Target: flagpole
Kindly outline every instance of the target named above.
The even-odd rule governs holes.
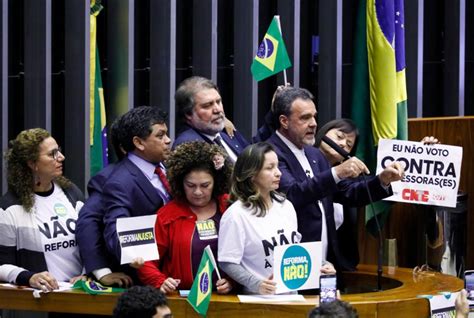
[[[279,15],[275,15],[275,18],[277,19],[277,23],[282,39],[283,37],[280,21],[280,17]],[[287,77],[286,69],[283,70],[284,81],[284,85],[287,86],[288,86]]]
[[[214,267],[219,280],[221,280],[221,276],[215,260],[215,258],[209,244],[205,248],[205,252],[207,252],[210,259],[213,264]]]

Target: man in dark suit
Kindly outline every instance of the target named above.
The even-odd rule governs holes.
[[[115,164],[110,164],[100,171],[90,179],[87,188],[89,196],[83,207],[81,208],[76,225],[76,238],[84,265],[87,274],[93,274],[99,282],[105,285],[118,285],[122,287],[127,287],[131,285],[132,281],[130,277],[121,271],[118,263],[114,258],[107,250],[103,235],[104,231],[104,221],[105,207],[102,200],[102,195],[104,184],[113,172],[116,166]],[[110,135],[113,148],[119,160],[121,160],[126,156],[120,144],[119,135],[119,116],[112,124],[110,128]]]
[[[170,200],[169,186],[164,176],[164,167],[162,163],[169,156],[171,140],[167,135],[166,114],[157,108],[148,106],[141,106],[131,110],[122,116],[119,127],[120,140],[123,150],[127,153],[126,157],[119,162],[104,184],[102,198],[105,209],[104,221],[105,225],[104,236],[108,251],[114,256],[116,261],[120,263],[121,251],[116,229],[116,220],[119,218],[148,215],[154,214],[162,206]]]
[[[221,97],[217,85],[207,78],[197,76],[193,76],[183,81],[179,86],[175,94],[175,100],[176,106],[179,112],[186,124],[186,129],[178,135],[173,144],[173,148],[182,143],[192,141],[204,141],[211,144],[214,143],[224,148],[228,154],[230,159],[234,162],[238,156],[248,144],[244,137],[237,131],[234,131],[234,136],[230,136],[224,128],[225,120],[225,115]]]
[[[298,218],[298,230],[302,235],[302,242],[315,241],[321,241],[323,248],[323,259],[333,262],[337,270],[349,270],[353,269],[339,252],[334,217],[333,202],[357,206],[361,206],[369,203],[369,198],[363,182],[356,179],[361,173],[370,173],[364,163],[355,157],[351,158],[338,166],[332,168],[319,149],[313,147],[317,125],[315,117],[317,113],[312,94],[307,90],[299,88],[287,88],[276,94],[274,104],[273,117],[276,130],[268,140],[275,146],[279,161],[279,167],[282,173],[279,190],[286,193],[287,197],[294,205]],[[380,175],[366,178],[374,201],[391,195],[390,183],[401,179],[404,171],[397,162],[386,168]]]

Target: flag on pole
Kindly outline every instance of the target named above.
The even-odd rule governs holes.
[[[199,267],[197,274],[195,278],[189,294],[187,300],[199,315],[205,316],[207,312],[211,297],[212,293],[212,274],[215,268],[216,263],[212,251],[208,245],[204,250]]]
[[[283,39],[280,25],[279,16],[274,16],[265,36],[258,49],[257,53],[251,66],[251,72],[255,80],[258,81],[262,80],[292,66]]]
[[[103,8],[99,0],[91,0],[90,21],[90,108],[90,173],[92,178],[95,174],[108,164],[107,138],[105,104],[101,76],[101,72],[98,48],[97,49],[96,28],[97,24],[96,17]]]
[[[377,146],[381,138],[406,140],[408,135],[407,116],[407,101],[405,71],[404,16],[403,0],[360,0],[355,33],[354,62],[353,92],[352,101],[352,117],[358,127],[360,132],[356,156],[363,160],[368,166],[370,170],[375,171]],[[376,214],[380,215],[379,219],[382,223],[386,220],[390,206],[389,202],[381,201],[375,204]],[[366,226],[374,233],[373,213],[369,207],[366,210]]]

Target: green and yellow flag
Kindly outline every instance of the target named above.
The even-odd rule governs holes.
[[[99,55],[97,47],[96,30],[97,25],[96,18],[99,13],[103,8],[99,0],[91,0],[90,21],[90,107],[90,173],[92,178],[95,174],[108,164],[107,138],[106,125],[106,119],[104,95],[101,77]]]
[[[215,262],[214,257],[210,248],[205,248],[203,253],[197,274],[195,278],[189,294],[187,300],[199,315],[206,316],[210,301],[212,293],[212,274],[215,268]]]
[[[354,61],[353,93],[352,100],[352,118],[356,123],[360,132],[356,155],[365,162],[371,171],[375,171],[377,147],[379,139],[399,139],[406,140],[408,135],[407,120],[407,101],[405,71],[404,18],[403,0],[359,0],[359,6],[355,34]],[[390,207],[389,202],[381,201],[375,204],[375,213],[380,215],[381,224],[387,218]],[[374,233],[373,214],[370,208],[366,208],[366,222],[369,230]]]
[[[279,20],[279,16],[274,16],[274,17],[257,51],[257,53],[251,66],[251,72],[255,80],[258,81],[262,80],[292,66],[283,40]]]

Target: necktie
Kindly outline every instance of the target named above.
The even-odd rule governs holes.
[[[160,166],[158,166],[155,168],[155,172],[158,176],[164,187],[168,193],[169,194],[171,193],[171,189],[168,181],[165,174],[164,173]]]
[[[226,160],[227,160],[231,163],[235,163],[234,161],[227,150],[224,146],[222,140],[222,139],[219,135],[213,139],[213,142],[217,145],[221,147],[228,155]]]
[[[214,141],[215,144],[219,146],[225,150],[225,147],[223,145],[222,140],[220,136],[216,136],[218,137],[215,137],[213,141]]]

